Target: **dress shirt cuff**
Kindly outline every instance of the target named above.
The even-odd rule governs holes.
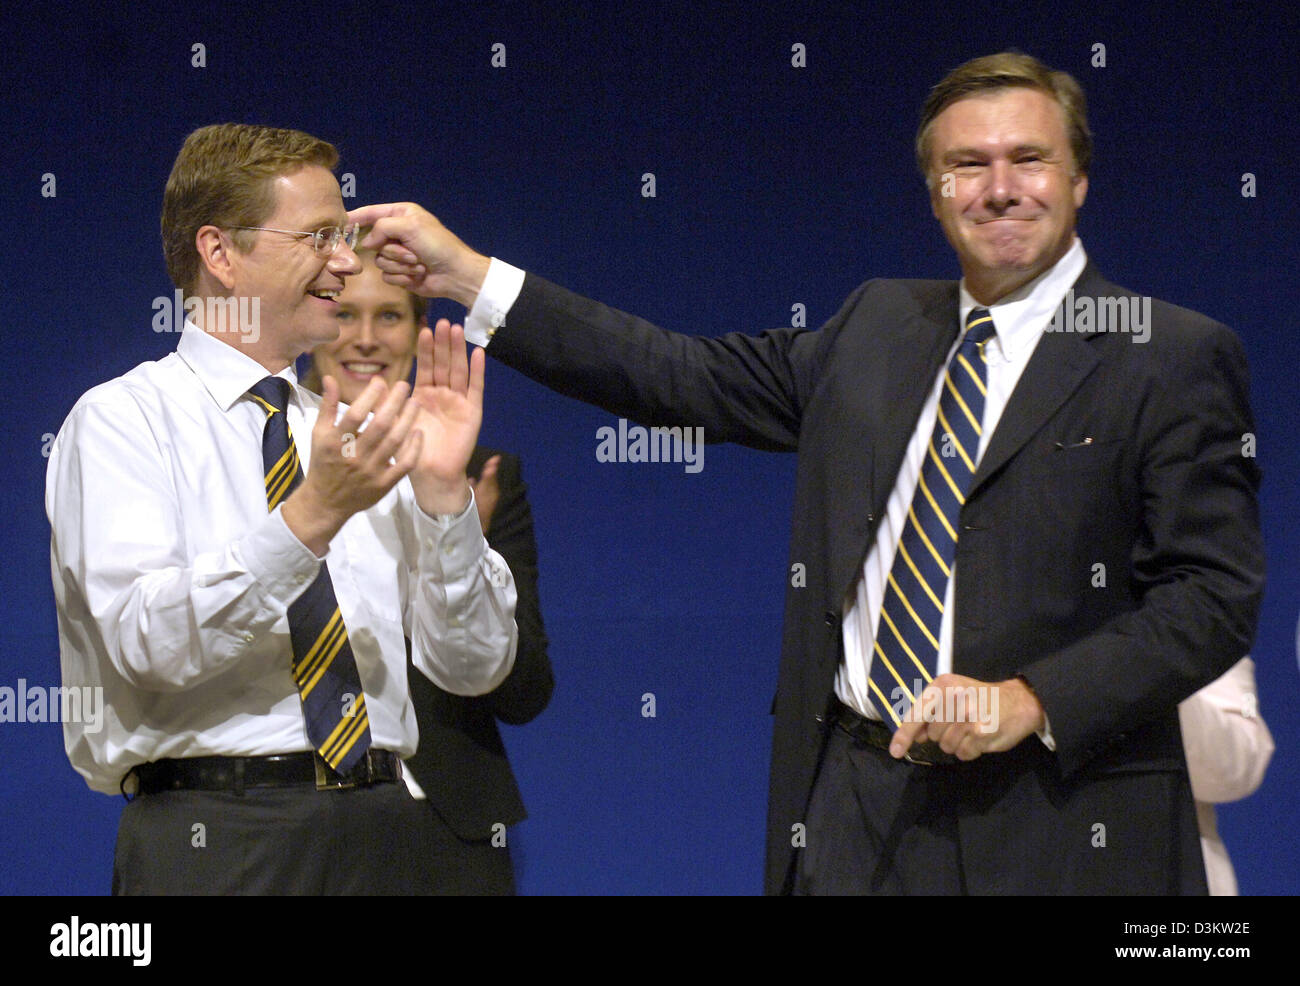
[[[265,519],[239,541],[239,551],[249,572],[264,586],[271,597],[287,607],[300,596],[317,576],[323,559],[318,557],[296,537],[283,520],[282,507],[278,506]]]
[[[466,507],[458,514],[428,515],[416,504],[415,511],[421,556],[419,560],[420,570],[435,574],[440,581],[453,582],[467,577],[483,556],[486,545],[478,515],[473,490]],[[494,584],[498,584],[499,574],[493,564],[492,573]]]
[[[1041,730],[1036,731],[1036,735],[1048,750],[1052,752],[1056,752],[1056,744],[1052,733],[1049,716],[1033,686],[1023,674],[1019,674],[1014,677],[1020,680],[1036,699],[1043,710],[1044,726]]]
[[[1051,729],[1050,720],[1044,709],[1044,718],[1045,724],[1042,730],[1038,731],[1037,735],[1048,750],[1052,752],[1056,752],[1056,744]]]
[[[481,288],[472,307],[467,315],[464,328],[466,341],[481,347],[486,347],[494,333],[505,323],[506,316],[518,297],[525,279],[525,272],[493,257]]]

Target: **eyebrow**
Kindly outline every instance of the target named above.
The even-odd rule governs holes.
[[[302,228],[314,232],[322,228],[332,226],[338,226],[343,229],[347,224],[346,219],[340,220],[335,216],[322,219],[318,219],[304,224]]]
[[[945,162],[950,162],[965,157],[984,158],[990,156],[988,151],[967,147],[962,147],[949,150],[940,159]],[[1035,153],[1045,156],[1050,156],[1051,148],[1045,145],[1026,143],[1011,148],[1009,153],[1012,157],[1029,152]]]

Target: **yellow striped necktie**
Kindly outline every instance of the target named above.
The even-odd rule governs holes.
[[[293,654],[292,673],[300,695],[309,741],[327,764],[342,774],[356,764],[371,745],[368,715],[356,665],[326,563],[322,562],[317,576],[305,592],[289,606],[289,623]],[[303,474],[285,413],[289,397],[289,382],[270,375],[251,388],[249,394],[261,405],[267,416],[263,436],[263,454],[268,510],[274,510],[302,480]]]
[[[965,335],[946,369],[934,428],[926,449],[920,476],[886,584],[881,614],[873,650],[869,680],[871,698],[887,724],[897,725],[935,675],[945,595],[953,564],[961,511],[975,471],[987,388],[987,368],[983,345],[995,332],[989,310],[977,307],[968,315]]]

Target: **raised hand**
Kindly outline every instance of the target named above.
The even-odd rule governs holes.
[[[429,514],[459,513],[468,502],[470,489],[466,476],[466,467],[476,443],[482,418],[485,361],[483,351],[476,348],[468,359],[462,326],[440,318],[434,331],[423,327],[418,340],[415,385],[409,402],[419,409],[413,428],[423,436],[417,460],[409,475],[421,510]]]
[[[373,378],[355,403],[338,419],[339,387],[332,375],[322,379],[322,403],[312,432],[310,469],[301,485],[285,500],[281,514],[292,532],[317,555],[324,555],[330,541],[350,516],[373,505],[420,462],[424,437],[416,428],[421,406],[408,399],[409,387],[402,381],[389,388],[381,378]]]

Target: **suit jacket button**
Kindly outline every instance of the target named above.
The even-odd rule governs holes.
[[[825,624],[829,627],[835,626],[837,621],[837,617],[835,613],[831,612],[825,612]]]

